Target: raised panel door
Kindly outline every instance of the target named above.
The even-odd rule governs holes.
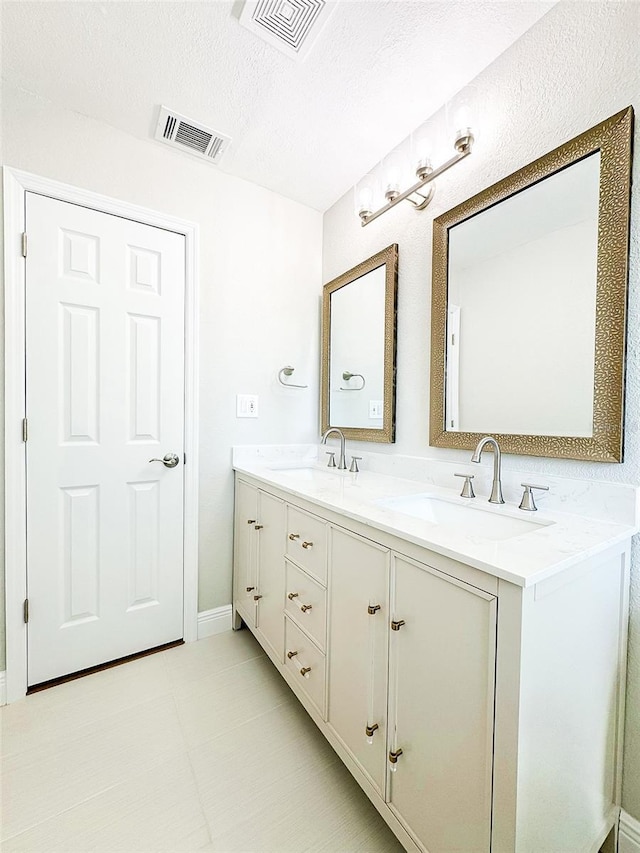
[[[29,427],[27,447],[27,574],[30,608],[28,631],[28,684],[32,685],[175,640],[183,637],[183,547],[184,319],[185,252],[183,235],[29,192],[25,208],[30,247],[26,261],[26,410]],[[179,463],[171,469],[151,460],[168,454],[175,453]]]

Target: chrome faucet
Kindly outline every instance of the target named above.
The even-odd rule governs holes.
[[[494,458],[493,481],[491,495],[488,502],[499,504],[505,504],[502,493],[501,478],[501,452],[498,443],[495,438],[488,436],[484,436],[479,442],[472,456],[471,461],[475,463],[480,463],[482,452],[488,444],[493,448]]]
[[[346,470],[347,467],[345,453],[345,437],[342,431],[338,428],[328,428],[322,436],[321,444],[326,445],[328,437],[332,434],[336,434],[340,440],[340,453],[337,468],[341,470]]]

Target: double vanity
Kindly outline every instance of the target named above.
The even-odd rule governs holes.
[[[325,447],[236,447],[233,460],[236,473],[234,605],[236,628],[245,623],[408,852],[596,853],[617,819],[620,797],[630,539],[638,529],[638,491],[635,487],[543,477],[537,513],[520,508],[526,474],[508,470],[501,475],[506,504],[489,503],[493,477],[491,464],[471,465],[364,452],[359,474],[326,466]],[[459,496],[462,482],[453,475],[474,476],[475,498]]]

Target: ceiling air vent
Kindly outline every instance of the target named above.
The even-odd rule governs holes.
[[[231,141],[230,137],[195,122],[161,105],[154,138],[184,152],[190,153],[217,165]]]
[[[290,56],[301,58],[308,53],[337,4],[326,0],[246,0],[240,18],[240,23],[273,46]]]

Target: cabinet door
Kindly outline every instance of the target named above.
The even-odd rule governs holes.
[[[283,661],[284,637],[285,549],[285,506],[282,501],[260,490],[258,497],[257,589],[255,594],[257,603],[256,618],[256,632],[269,645],[279,661]]]
[[[490,850],[492,758],[496,621],[496,597],[415,562],[394,555],[392,571],[390,666],[389,754],[402,750],[395,763],[389,765],[387,798],[393,811],[429,853],[484,853]]]
[[[255,607],[254,596],[257,584],[257,533],[255,529],[258,516],[257,496],[258,489],[236,478],[235,501],[234,571],[234,596],[236,608],[249,626],[255,627]]]
[[[330,620],[328,660],[329,680],[328,723],[379,792],[383,795],[386,763],[386,714],[387,696],[389,551],[348,533],[332,528],[330,532]],[[376,728],[367,735],[367,726]]]

